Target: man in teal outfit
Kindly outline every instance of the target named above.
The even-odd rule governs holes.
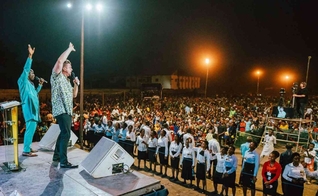
[[[28,50],[29,54],[22,73],[18,80],[19,91],[20,93],[20,98],[22,102],[22,110],[23,114],[26,124],[26,131],[24,137],[24,146],[22,155],[24,156],[33,157],[38,155],[33,152],[37,152],[31,148],[33,138],[38,122],[41,122],[40,116],[40,112],[38,94],[42,87],[44,81],[41,77],[39,80],[39,84],[37,88],[35,88],[33,81],[35,77],[34,71],[31,69],[32,59],[33,53],[34,55],[35,48],[32,49],[30,45],[28,45]]]

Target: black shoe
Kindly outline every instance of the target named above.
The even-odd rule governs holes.
[[[63,168],[78,168],[78,165],[75,165],[68,162],[69,163],[64,164],[60,164],[60,167]]]

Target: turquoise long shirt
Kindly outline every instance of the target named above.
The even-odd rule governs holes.
[[[22,109],[25,122],[32,120],[39,122],[41,121],[40,116],[40,110],[38,94],[40,91],[42,87],[42,85],[38,85],[37,89],[31,82],[28,77],[29,77],[29,73],[31,69],[32,59],[28,58],[24,66],[23,72],[22,73],[18,80],[18,82],[20,97],[22,104]]]

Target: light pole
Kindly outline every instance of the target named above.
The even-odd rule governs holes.
[[[84,99],[83,101],[84,95],[84,31],[85,23],[84,25],[85,17],[85,8],[89,11],[93,8],[92,4],[88,3],[84,8],[84,0],[82,0],[82,6],[81,31],[81,41],[80,60],[80,78],[81,82],[80,89],[80,129],[79,133],[80,139],[79,137],[80,145],[81,149],[83,149],[83,130],[84,132],[83,122],[84,118],[83,113],[83,107]],[[102,5],[100,4],[98,4],[95,6],[96,10],[100,12],[102,9]],[[68,8],[71,8],[73,4],[69,3],[67,5]]]
[[[206,76],[205,91],[205,99],[207,96],[207,92],[208,78],[208,73],[210,60],[207,58],[206,57],[205,61],[207,69]]]
[[[259,83],[260,75],[260,71],[255,72],[257,73],[257,87],[256,96],[258,96],[259,92]]]
[[[308,56],[307,66],[306,77],[306,82],[308,85],[308,77],[310,62],[311,56]]]

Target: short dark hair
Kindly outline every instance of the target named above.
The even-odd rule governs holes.
[[[294,152],[291,157],[291,161],[295,158],[293,157],[299,156],[300,158],[300,154],[296,152]]]
[[[254,139],[250,136],[247,137],[247,142],[252,142],[253,140]]]
[[[289,143],[287,143],[286,146],[287,149],[292,149],[293,148],[293,144]]]
[[[272,153],[270,154],[273,154],[277,159],[280,155],[281,154],[277,151],[272,151]]]

